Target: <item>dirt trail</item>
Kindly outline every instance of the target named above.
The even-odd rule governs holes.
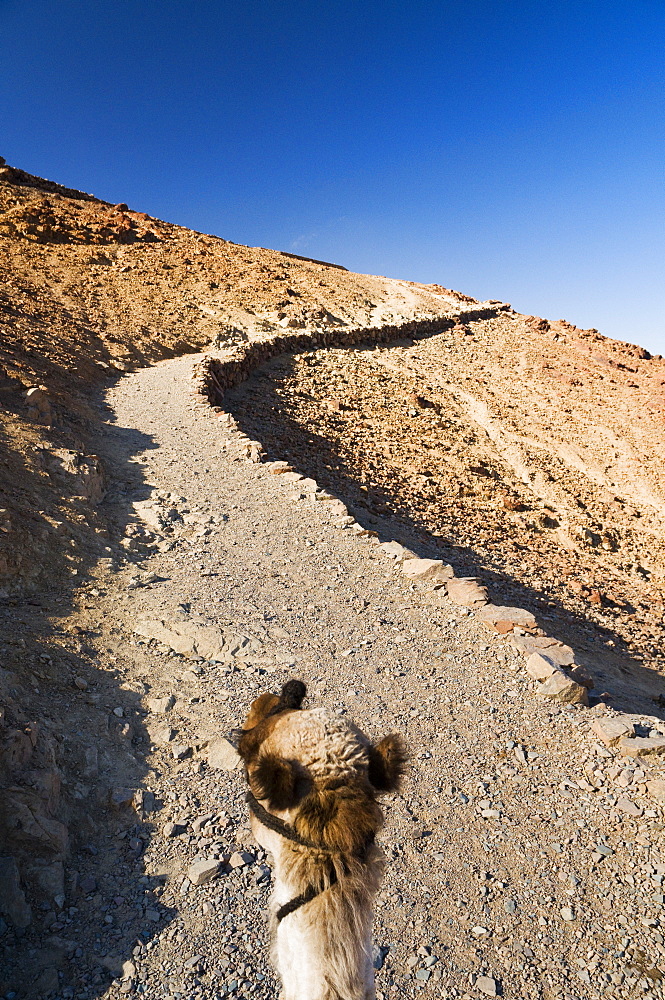
[[[536,701],[518,653],[438,590],[407,582],[373,537],[355,534],[333,499],[316,496],[308,482],[273,474],[269,466],[237,458],[233,437],[213,412],[190,397],[191,357],[128,374],[109,392],[97,449],[109,472],[110,491],[103,505],[112,526],[111,559],[80,589],[77,627],[87,629],[96,650],[95,668],[72,702],[72,721],[83,704],[86,721],[73,736],[97,744],[96,772],[82,784],[94,821],[73,838],[65,909],[40,914],[24,938],[23,966],[12,966],[5,995],[90,998],[135,995],[151,998],[277,997],[277,988],[267,960],[265,911],[270,885],[269,861],[250,843],[240,772],[217,767],[216,740],[237,724],[251,698],[295,675],[307,680],[311,699],[347,711],[373,737],[399,729],[409,744],[413,763],[403,794],[386,803],[387,823],[381,839],[388,857],[388,874],[378,902],[375,933],[378,997],[483,997],[495,989],[510,998],[660,997],[665,945],[661,934],[663,809],[645,796],[645,783],[661,773],[652,758],[632,763],[589,737],[591,711]],[[170,633],[213,628],[226,652],[187,657],[145,637],[158,619]],[[205,858],[218,876],[200,887],[191,883],[190,864]],[[143,821],[128,805],[136,788],[143,792]],[[26,954],[42,980],[39,989],[26,981]],[[116,811],[108,812],[109,790],[115,790]]]

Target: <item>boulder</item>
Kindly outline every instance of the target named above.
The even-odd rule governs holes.
[[[137,517],[141,520],[150,528],[159,532],[170,522],[169,511],[164,509],[159,503],[151,500],[137,501],[132,504],[133,508]]]
[[[327,506],[330,513],[336,516],[348,516],[348,510],[344,503],[338,499],[333,499],[327,502]]]
[[[574,653],[571,647],[554,638],[547,636],[514,636],[511,640],[511,645],[528,657],[535,653],[543,653],[551,660],[561,666],[571,666],[574,662]]]
[[[514,625],[518,625],[524,627],[532,627],[536,625],[536,620],[533,614],[524,609],[514,607],[498,606],[489,604],[476,611],[476,615],[480,620],[493,624],[499,622],[510,622]]]
[[[595,686],[595,680],[593,676],[587,668],[581,665],[574,665],[569,672],[569,676],[577,682],[589,690],[593,690]]]
[[[10,730],[5,737],[0,747],[0,760],[10,771],[21,770],[29,764],[33,751],[33,745],[28,735],[20,730]]]
[[[378,544],[378,549],[386,555],[399,561],[404,559],[413,557],[412,553],[397,541],[392,540]]]
[[[25,878],[31,888],[41,900],[47,901],[52,904],[57,897],[63,897],[65,892],[65,875],[63,861],[57,861],[43,865],[35,865],[25,872]]]
[[[54,993],[59,990],[60,985],[58,971],[55,966],[50,966],[42,970],[32,987],[34,991],[35,996],[44,997],[50,996]]]
[[[233,654],[232,646],[237,649],[242,640],[247,641],[246,637],[234,635],[227,638],[219,628],[209,625],[205,620],[184,617],[179,619],[174,616],[168,620],[160,619],[141,619],[134,627],[134,633],[158,641],[175,652],[188,657],[222,661],[229,659]]]
[[[162,746],[166,745],[174,739],[176,732],[170,725],[162,722],[154,722],[145,724],[149,736],[152,743],[158,746]]]
[[[144,818],[156,810],[157,806],[154,793],[150,790],[140,788],[135,790],[133,797],[132,803],[135,810],[140,817]]]
[[[133,806],[135,792],[134,788],[117,786],[109,790],[109,802],[112,807],[116,809],[124,809]]]
[[[3,805],[3,814],[0,819],[6,835],[9,841],[38,854],[46,853],[58,857],[64,857],[68,849],[68,831],[65,825],[47,814],[47,806],[39,794],[31,789],[13,789],[6,793]]]
[[[50,475],[55,476],[64,481],[67,495],[81,496],[93,505],[100,503],[105,494],[105,476],[102,464],[98,457],[93,455],[87,456],[80,452],[69,449],[53,449],[45,454],[46,467]]]
[[[28,414],[29,418],[48,425],[52,424],[52,408],[48,393],[45,386],[43,386],[29,388],[25,394],[26,401],[28,405]]]
[[[619,739],[617,745],[621,753],[627,756],[636,757],[640,757],[650,755],[660,755],[665,754],[665,738],[661,737],[639,738],[641,737],[630,737],[626,736]]]

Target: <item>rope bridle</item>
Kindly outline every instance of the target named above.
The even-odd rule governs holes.
[[[303,837],[292,827],[284,821],[267,811],[249,790],[245,797],[251,812],[264,826],[285,838],[301,846],[331,855],[341,852],[313,842]],[[330,873],[329,884],[321,889],[311,885],[302,893],[279,908],[276,913],[277,922],[326,891],[338,881],[337,872],[333,864]],[[373,833],[367,840],[362,850],[363,858],[374,839]]]

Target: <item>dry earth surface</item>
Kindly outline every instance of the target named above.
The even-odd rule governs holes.
[[[297,675],[308,682],[310,699],[347,711],[371,736],[403,731],[413,758],[403,793],[385,801],[387,876],[375,912],[378,997],[659,998],[665,973],[663,818],[663,427],[665,365],[643,351],[570,326],[518,315],[499,303],[482,304],[442,288],[364,276],[184,230],[0,167],[2,538],[0,906],[0,997],[37,998],[278,996],[266,952],[270,865],[248,835],[241,771],[224,738],[256,694]],[[296,330],[313,336],[438,318],[441,330],[430,336],[280,354],[210,406],[193,393],[192,370],[223,371],[234,349]],[[582,700],[590,707],[545,696],[552,677]],[[213,342],[213,361],[191,354]],[[409,564],[410,557],[433,557],[440,564]]]

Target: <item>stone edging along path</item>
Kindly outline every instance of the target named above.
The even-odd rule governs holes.
[[[335,504],[335,511],[341,518],[340,526],[351,528],[357,536],[369,539],[389,558],[398,561],[405,580],[435,589],[445,588],[448,597],[454,604],[469,608],[476,618],[501,635],[510,636],[511,643],[525,657],[525,670],[534,682],[538,695],[561,703],[588,706],[588,691],[594,687],[593,678],[584,667],[576,663],[573,649],[538,627],[535,615],[524,609],[494,605],[490,602],[486,588],[477,577],[456,577],[451,566],[438,559],[421,558],[396,541],[379,542],[377,534],[357,523],[343,503],[320,488],[315,480],[304,478],[285,461],[271,462],[271,470],[321,499]],[[225,393],[245,381],[257,368],[280,355],[333,347],[349,347],[363,343],[387,344],[402,338],[431,336],[460,322],[491,318],[511,308],[504,304],[495,304],[432,319],[414,320],[401,324],[369,328],[333,329],[279,334],[269,339],[243,344],[206,356],[193,370],[194,393],[204,398],[232,436],[235,445],[248,461],[261,462],[264,456],[262,444],[241,432],[231,414],[224,411],[222,405]],[[650,754],[665,754],[665,737],[637,737],[632,717],[608,710],[606,716],[593,718],[590,733],[607,747],[613,747],[625,756],[640,757]],[[651,790],[656,797],[665,799],[665,782],[659,782],[664,787]]]

